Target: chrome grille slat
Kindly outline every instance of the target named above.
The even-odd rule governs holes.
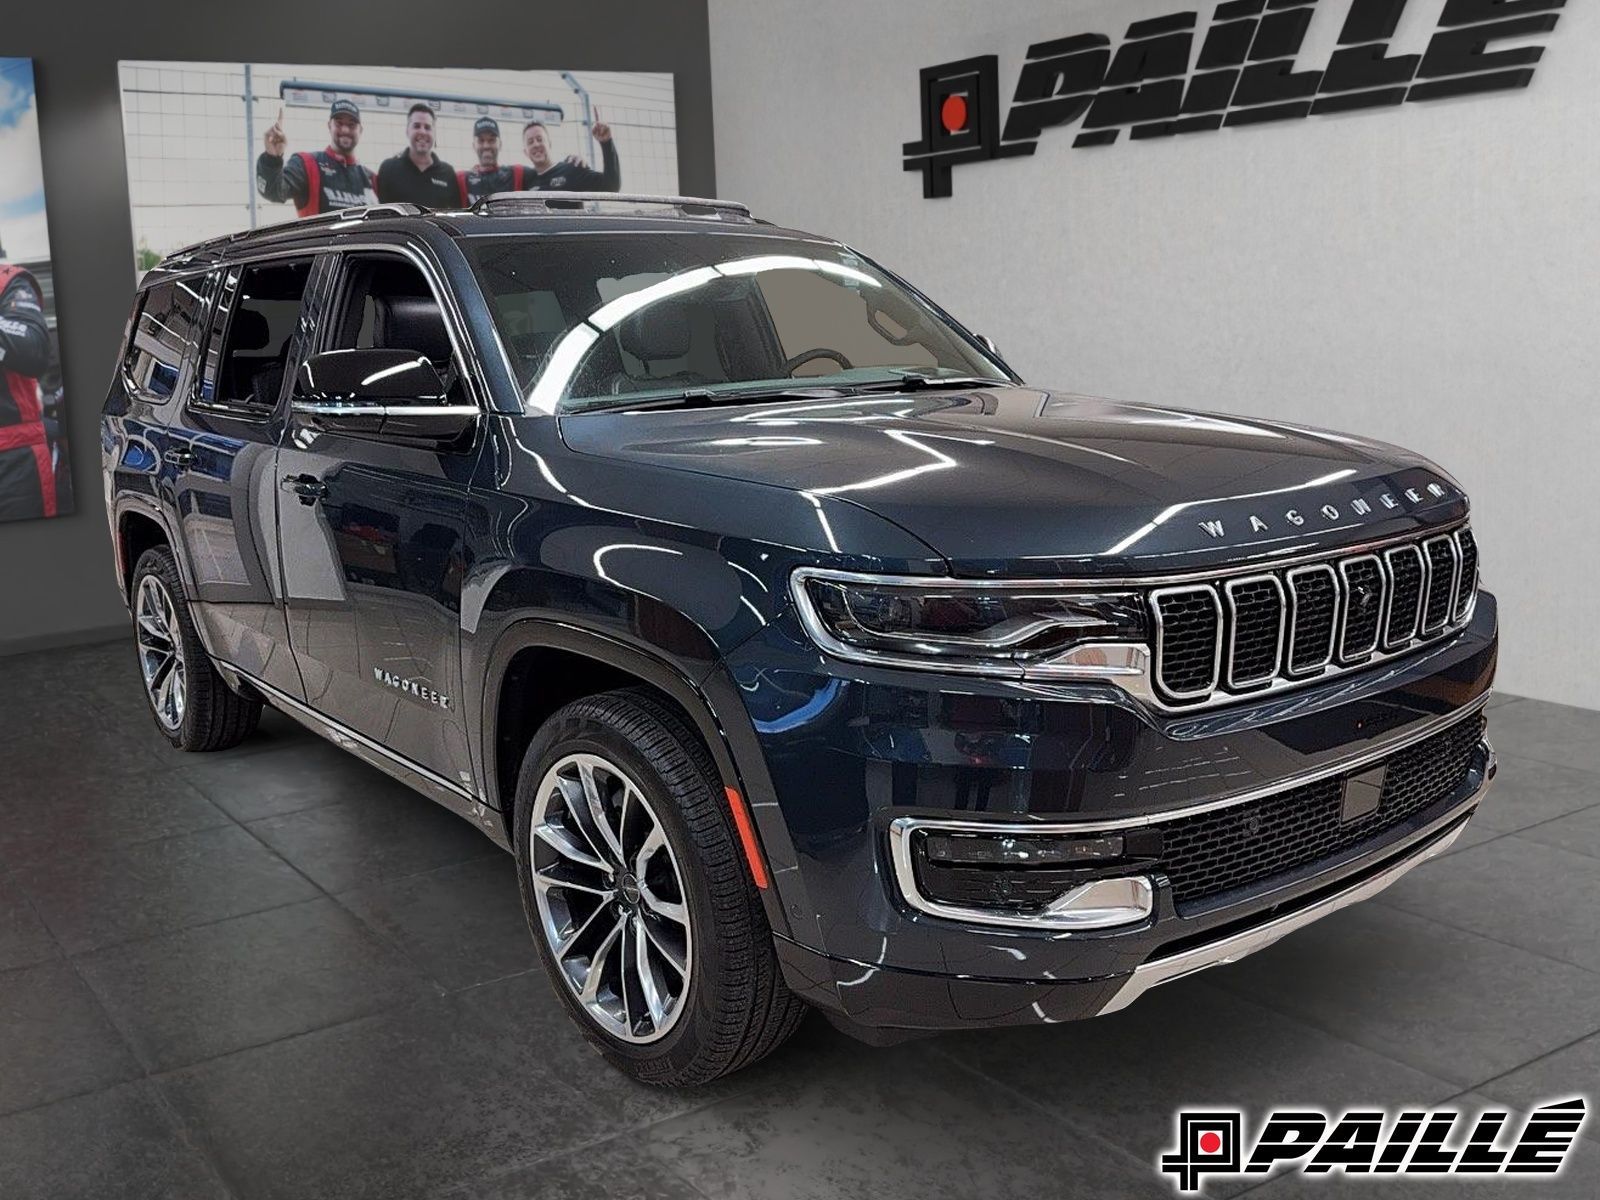
[[[1401,654],[1464,625],[1474,609],[1477,583],[1477,549],[1469,528],[1385,547],[1357,547],[1355,553],[1248,574],[1220,573],[1216,582],[1191,582],[1155,589],[1148,595],[1155,626],[1153,676],[1157,697],[1178,707],[1252,696]]]

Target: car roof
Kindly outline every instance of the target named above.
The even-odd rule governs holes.
[[[679,235],[736,234],[838,245],[836,240],[776,225],[752,216],[746,207],[733,202],[689,197],[626,196],[586,193],[505,193],[463,210],[427,210],[411,204],[381,204],[266,226],[197,243],[170,254],[142,278],[141,288],[167,277],[204,270],[221,263],[273,251],[302,248],[312,250],[335,244],[353,232],[408,232],[427,237],[430,230],[452,238],[488,236],[540,236],[569,234],[648,233]]]

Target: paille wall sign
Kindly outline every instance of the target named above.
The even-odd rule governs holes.
[[[1566,0],[1446,0],[1436,33],[1421,54],[1391,56],[1388,48],[1408,0],[1350,0],[1337,44],[1324,67],[1308,67],[1296,61],[1319,0],[1230,0],[1217,6],[1196,57],[1198,13],[1186,12],[1134,22],[1113,56],[1110,38],[1093,32],[1030,45],[1002,131],[996,55],[984,55],[921,70],[921,140],[905,144],[905,169],[923,172],[925,198],[950,196],[952,168],[960,163],[1031,154],[1043,130],[1082,121],[1074,147],[1110,145],[1127,126],[1132,139],[1163,137],[1528,86],[1542,46],[1489,49],[1497,41],[1528,38],[1553,31]]]

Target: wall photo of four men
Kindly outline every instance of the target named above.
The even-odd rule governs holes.
[[[386,68],[316,65],[125,62],[120,65],[137,273],[182,246],[235,231],[361,205],[408,201],[433,209],[465,208],[494,193],[522,191],[614,192],[623,189],[621,148],[626,148],[628,191],[671,194],[678,191],[673,77],[655,73]]]

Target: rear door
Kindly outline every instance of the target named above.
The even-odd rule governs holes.
[[[297,421],[291,413],[279,460],[281,543],[291,642],[311,707],[406,759],[461,795],[475,788],[461,701],[460,598],[466,568],[465,529],[466,490],[481,446],[481,434],[460,449],[440,450],[379,438],[318,430]],[[451,384],[452,403],[479,403],[476,390],[463,373],[465,336],[452,325],[423,261],[397,246],[391,250],[342,250],[330,279],[330,307],[315,344],[317,350],[388,348],[422,352]]]
[[[292,696],[303,699],[303,686],[291,652],[277,560],[279,491],[275,469],[278,443],[285,427],[286,381],[315,325],[305,299],[313,292],[314,257],[307,255],[231,264],[214,280],[216,295],[200,361],[183,408],[168,430],[167,461],[173,465],[179,526],[191,572],[196,607],[214,656]]]

